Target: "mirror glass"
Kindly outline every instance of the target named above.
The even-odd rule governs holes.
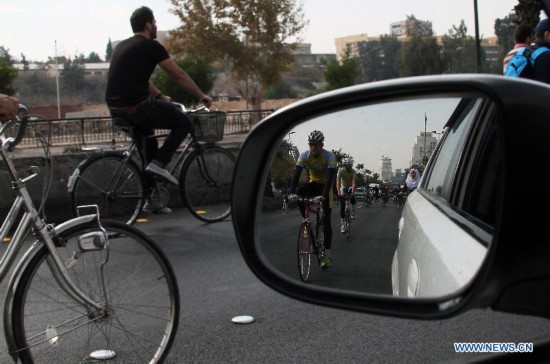
[[[473,278],[482,263],[487,247],[472,248],[477,257],[467,260],[468,269],[440,257],[448,253],[441,251],[440,242],[428,240],[423,226],[414,226],[431,220],[406,209],[408,203],[401,207],[396,189],[404,186],[408,172],[414,167],[422,175],[428,160],[445,133],[444,128],[450,118],[469,120],[465,125],[469,128],[478,115],[488,115],[482,109],[482,97],[467,96],[473,106],[460,108],[462,96],[445,96],[394,100],[342,109],[304,121],[287,132],[282,139],[271,162],[259,222],[259,238],[257,242],[261,256],[269,267],[292,279],[309,284],[375,294],[410,296],[438,296],[454,292]],[[335,195],[331,212],[332,239],[330,252],[332,263],[328,269],[320,269],[316,254],[311,254],[311,265],[307,281],[301,277],[299,260],[298,245],[303,245],[302,216],[296,204],[291,202],[285,207],[284,198],[288,193],[300,153],[309,150],[308,135],[315,130],[321,131],[325,137],[323,148],[336,154],[337,168],[341,168],[344,157],[352,157],[356,186],[354,211],[355,217],[352,222],[349,236],[341,233],[341,202]],[[392,274],[392,262],[398,246],[407,246],[407,259],[395,261]],[[298,186],[308,182],[309,174],[304,167]],[[407,281],[399,293],[396,289],[398,277]],[[445,227],[445,217],[437,217],[432,223]],[[312,229],[311,234],[315,235],[315,215],[311,212],[310,219]],[[410,231],[400,237],[399,226],[408,226]],[[387,202],[383,197],[384,187],[388,192]],[[420,213],[434,213],[429,208]],[[448,254],[457,254],[451,249]]]

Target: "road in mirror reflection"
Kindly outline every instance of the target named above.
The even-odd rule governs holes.
[[[458,97],[401,100],[379,104],[365,105],[327,114],[305,121],[291,130],[284,136],[272,161],[268,181],[272,188],[266,188],[259,223],[259,238],[257,244],[268,264],[290,278],[300,281],[298,270],[297,245],[300,225],[302,218],[296,204],[291,203],[286,211],[282,211],[283,199],[291,180],[298,155],[308,147],[307,135],[314,130],[320,130],[325,136],[324,149],[335,151],[350,155],[354,160],[354,166],[359,176],[357,186],[367,186],[373,182],[380,182],[391,189],[404,183],[407,171],[413,165],[421,165],[423,160],[413,151],[414,144],[421,145],[421,157],[424,150],[434,150],[435,144],[424,149],[424,135],[441,137],[445,124],[460,101]],[[328,270],[320,270],[316,257],[312,258],[310,284],[376,294],[392,295],[391,263],[398,241],[398,223],[403,209],[391,199],[385,204],[377,200],[369,207],[364,199],[357,199],[356,218],[353,222],[350,241],[340,233],[340,205],[335,200],[331,215],[333,235],[331,254],[333,263]],[[391,160],[391,176],[385,175],[386,179],[381,182],[381,162]],[[306,181],[307,173],[302,172],[301,183]]]

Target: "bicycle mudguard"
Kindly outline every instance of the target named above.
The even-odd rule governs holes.
[[[101,151],[93,154],[87,157],[82,161],[78,165],[68,179],[67,186],[68,193],[72,193],[76,181],[80,175],[80,170],[86,165],[93,162],[97,159],[103,158],[107,156],[122,156],[124,152],[120,151],[107,151],[101,150]]]

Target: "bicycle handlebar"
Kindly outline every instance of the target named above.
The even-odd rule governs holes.
[[[323,196],[307,197],[303,197],[296,195],[289,195],[287,197],[289,201],[295,201],[309,203],[316,203],[320,204],[324,199]]]
[[[15,138],[10,137],[10,138],[2,138],[2,147],[7,149],[8,151],[12,151],[16,145],[20,143],[25,133],[27,125],[28,119],[28,110],[26,106],[19,103],[18,114],[14,120],[7,122],[1,130],[2,135],[6,127],[14,124],[19,123],[19,127]]]
[[[198,112],[203,110],[208,111],[210,110],[204,105],[197,108],[196,109],[188,110],[187,109],[183,104],[173,101],[171,101],[171,104],[175,105],[177,107],[183,112],[190,114]]]

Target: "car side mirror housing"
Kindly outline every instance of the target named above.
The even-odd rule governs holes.
[[[267,285],[288,296],[311,303],[371,313],[402,317],[431,319],[451,316],[472,308],[491,307],[496,310],[550,317],[546,302],[550,291],[550,239],[544,228],[545,219],[536,206],[549,206],[550,194],[542,193],[527,199],[525,181],[535,177],[540,181],[549,181],[550,171],[544,164],[550,129],[547,119],[550,114],[550,86],[537,82],[476,74],[472,75],[428,76],[398,79],[355,86],[310,97],[279,110],[260,122],[250,133],[242,146],[234,174],[232,197],[233,222],[243,257],[254,274]],[[324,132],[324,148],[336,156],[336,170],[339,156],[354,157],[355,180],[363,190],[381,186],[398,195],[395,188],[404,187],[408,170],[418,168],[422,176],[420,183],[401,208],[391,200],[380,200],[368,207],[364,196],[356,201],[350,240],[340,234],[340,199],[332,199],[332,245],[333,265],[327,270],[319,270],[315,248],[310,255],[311,275],[306,281],[300,273],[301,236],[304,219],[299,209],[285,199],[293,185],[294,171],[308,149],[307,136],[313,129]],[[314,172],[301,175],[297,183],[303,185],[316,178]],[[314,215],[308,221],[314,226]]]

